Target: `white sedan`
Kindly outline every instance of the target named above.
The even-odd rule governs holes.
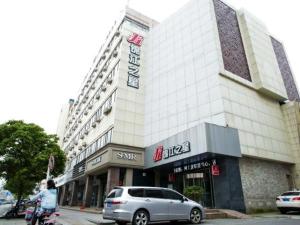
[[[0,218],[5,216],[7,212],[11,210],[13,206],[13,205],[12,201],[0,200]]]
[[[286,192],[276,198],[276,203],[277,207],[282,214],[284,214],[288,212],[289,211],[300,211],[300,191],[289,191],[287,192]]]

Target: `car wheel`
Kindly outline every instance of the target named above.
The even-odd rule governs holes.
[[[127,223],[128,222],[121,221],[117,221],[115,222],[119,225],[126,225]]]
[[[201,221],[202,217],[200,209],[196,208],[194,208],[191,210],[190,217],[190,222],[193,224],[199,224]]]
[[[139,210],[134,214],[132,224],[135,225],[147,225],[149,222],[149,215],[147,211],[143,210]]]
[[[280,213],[282,214],[286,214],[287,212],[287,210],[285,209],[279,209]]]

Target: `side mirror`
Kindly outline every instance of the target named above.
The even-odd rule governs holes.
[[[185,197],[182,197],[181,202],[184,203],[182,202],[187,201],[189,200]]]

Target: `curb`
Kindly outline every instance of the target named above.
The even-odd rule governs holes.
[[[61,206],[58,208],[63,209],[70,210],[74,211],[83,212],[94,214],[102,214],[102,210],[97,211],[95,210],[89,210],[77,208],[67,207]]]
[[[97,225],[115,225],[115,222],[113,221],[99,221],[91,219],[87,219],[88,221]]]

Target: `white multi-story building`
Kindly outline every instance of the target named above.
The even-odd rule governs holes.
[[[299,135],[300,117],[299,94],[282,44],[270,35],[263,23],[247,12],[236,10],[219,0],[191,0],[188,4],[160,24],[149,18],[131,9],[126,9],[124,14],[111,30],[83,84],[78,98],[68,106],[68,115],[60,123],[60,136],[63,148],[68,158],[66,169],[61,188],[61,204],[79,205],[101,207],[105,196],[112,187],[118,185],[153,185],[173,188],[181,192],[190,185],[200,185],[205,190],[201,200],[206,207],[229,208],[242,211],[270,207],[274,207],[274,197],[285,190],[300,187],[300,152]]]

